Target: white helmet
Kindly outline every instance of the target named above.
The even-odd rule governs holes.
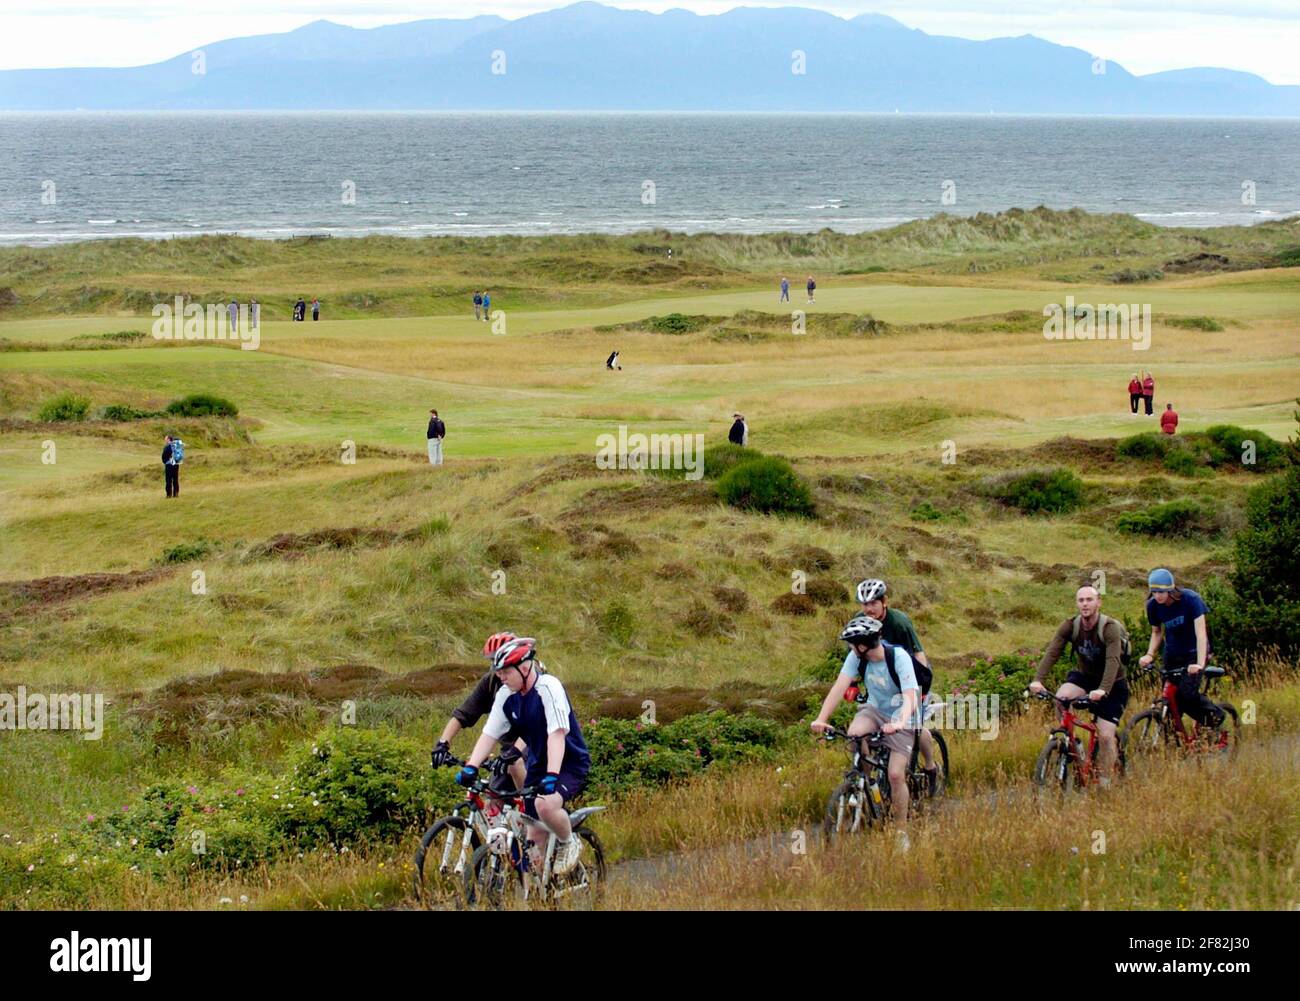
[[[857,600],[863,604],[885,597],[887,590],[885,582],[879,579],[868,579],[861,582],[857,588]]]

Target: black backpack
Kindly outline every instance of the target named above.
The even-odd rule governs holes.
[[[929,693],[933,678],[932,668],[922,664],[914,658],[913,663],[914,672],[921,689],[923,697]],[[885,663],[891,678],[898,689],[902,690],[900,681],[895,666],[897,646],[883,641],[881,645],[885,654]]]

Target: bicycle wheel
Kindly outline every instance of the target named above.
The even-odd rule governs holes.
[[[949,771],[949,754],[946,742],[940,732],[932,730],[930,732],[936,748],[936,766],[938,770],[934,789],[928,798],[935,799],[942,799],[946,793]]]
[[[1169,736],[1162,710],[1153,707],[1140,712],[1121,733],[1119,744],[1125,774],[1130,776],[1142,772],[1147,765],[1167,751],[1169,743]]]
[[[841,836],[861,830],[868,823],[867,818],[866,794],[859,779],[845,779],[835,790],[828,801],[823,823],[823,839],[828,846]]]
[[[1224,702],[1215,704],[1224,714],[1223,722],[1213,736],[1210,742],[1210,748],[1230,760],[1235,756],[1239,745],[1240,735],[1240,720],[1238,712],[1233,705]]]
[[[1054,734],[1049,737],[1036,761],[1033,774],[1035,782],[1041,793],[1053,792],[1063,795],[1073,789],[1075,782],[1071,758],[1064,737],[1059,734]]]
[[[582,827],[576,830],[574,834],[584,842],[584,849],[575,868],[564,876],[552,876],[551,901],[554,905],[585,910],[594,909],[599,903],[607,873],[603,846],[595,832]]]
[[[414,895],[426,907],[454,898],[458,903],[465,871],[469,866],[474,852],[481,844],[481,837],[468,819],[458,815],[449,815],[438,820],[425,832],[415,856]]]
[[[470,907],[489,908],[498,910],[522,906],[525,902],[524,888],[521,877],[508,856],[491,850],[491,846],[484,844],[474,851],[471,863],[465,870],[465,898]]]

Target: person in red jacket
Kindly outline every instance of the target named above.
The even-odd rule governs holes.
[[[1134,373],[1128,386],[1128,390],[1130,398],[1131,413],[1135,415],[1138,413],[1139,405],[1142,398],[1142,383],[1137,373]]]
[[[1150,373],[1146,371],[1142,384],[1142,393],[1145,404],[1145,414],[1149,416],[1153,414],[1154,380]]]
[[[1177,412],[1173,410],[1172,403],[1167,403],[1166,410],[1161,414],[1160,423],[1162,433],[1170,435],[1175,434],[1179,418]]]

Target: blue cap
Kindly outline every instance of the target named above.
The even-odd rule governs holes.
[[[1173,590],[1175,586],[1174,576],[1168,569],[1162,568],[1158,568],[1150,572],[1148,579],[1148,586],[1150,590],[1157,591],[1164,591]]]

